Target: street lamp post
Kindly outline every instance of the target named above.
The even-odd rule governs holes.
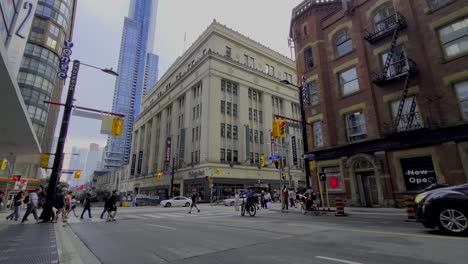
[[[42,213],[40,218],[45,222],[50,220],[52,216],[52,209],[54,202],[56,192],[56,188],[59,180],[59,174],[62,169],[63,156],[63,152],[68,131],[69,123],[73,107],[73,103],[75,91],[78,75],[79,69],[81,64],[90,67],[99,69],[104,72],[111,75],[118,76],[118,74],[111,69],[102,69],[94,66],[81,63],[79,60],[74,60],[70,77],[69,84],[62,121],[57,144],[56,152],[54,156],[54,160],[51,174],[47,191],[46,201],[44,205],[44,209]]]
[[[297,86],[291,83],[287,80],[281,80],[281,83],[293,86],[299,89],[299,101],[301,117],[302,129],[303,144],[304,160],[305,169],[306,177],[306,184],[307,188],[311,188],[310,177],[310,171],[308,153],[308,141],[306,124],[306,120],[304,108],[304,101],[303,93],[304,87],[302,86]]]

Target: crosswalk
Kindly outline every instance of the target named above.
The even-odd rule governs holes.
[[[137,213],[133,214],[127,213],[117,213],[116,217],[117,221],[136,220],[161,219],[185,220],[190,221],[198,219],[208,219],[229,217],[238,216],[241,214],[237,212],[218,212],[214,211],[202,212],[198,213],[194,210],[191,215],[185,212],[176,212],[172,213],[168,212]],[[88,218],[85,215],[85,219],[81,219],[73,217],[69,217],[68,223],[74,224],[72,223],[106,222],[106,215],[103,220],[98,217]],[[258,215],[264,215],[274,213],[273,211],[268,211],[267,210],[258,212]]]

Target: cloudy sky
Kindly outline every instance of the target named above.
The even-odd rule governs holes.
[[[177,57],[183,53],[184,45],[184,34],[186,34],[186,47],[189,47],[214,19],[243,34],[289,57],[290,51],[287,40],[292,9],[303,0],[159,0],[154,51],[160,56],[159,69],[159,76],[163,75]],[[79,0],[73,38],[75,45],[73,49],[73,58],[92,65],[117,68],[118,59],[124,16],[127,16],[130,0]],[[111,110],[115,82],[116,78],[93,69],[81,67],[75,97],[77,105],[107,110]],[[68,153],[72,146],[87,147],[93,142],[105,146],[107,137],[100,134],[100,121],[76,117],[72,117],[66,148]],[[65,92],[61,101],[65,101]],[[56,136],[60,128],[56,128]]]

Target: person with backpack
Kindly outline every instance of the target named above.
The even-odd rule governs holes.
[[[83,216],[86,211],[88,211],[88,215],[90,219],[92,218],[91,213],[91,195],[88,193],[85,198],[84,201],[83,206],[84,208],[81,215],[80,219],[84,219]]]
[[[70,207],[69,211],[68,209],[67,217],[70,212],[74,212],[73,213],[76,218],[78,217],[75,211],[75,210],[77,203],[76,197],[73,195],[71,198]]]
[[[117,210],[117,204],[116,206],[117,200],[117,193],[116,195],[117,190],[115,190],[111,193],[113,194],[108,198],[108,217],[107,221],[115,221],[115,218]]]
[[[54,219],[53,223],[57,223],[58,221],[59,216],[62,215],[62,222],[67,222],[65,207],[65,197],[64,192],[66,191],[65,187],[64,189],[59,189],[57,194],[56,195],[54,203],[54,208],[57,210]]]
[[[37,224],[38,222],[38,220],[37,209],[39,197],[38,198],[37,190],[33,190],[35,191],[31,191],[28,196],[27,209],[26,213],[24,215],[21,223],[23,223],[26,221],[28,221],[28,219],[27,219],[30,213],[32,213],[36,221]]]
[[[100,216],[100,219],[103,219],[105,213],[107,212],[109,215],[110,211],[110,207],[109,202],[110,194],[108,193],[107,192],[104,198],[104,207],[102,212]]]
[[[192,208],[194,207],[196,208],[198,213],[200,213],[200,209],[197,207],[197,203],[198,195],[196,192],[194,192],[191,197],[192,201],[190,209],[191,210],[187,213],[191,214]]]
[[[18,221],[19,216],[20,214],[21,206],[23,202],[24,198],[24,194],[23,191],[21,191],[14,197],[13,202],[14,210],[11,214],[6,217],[6,220],[13,220]]]

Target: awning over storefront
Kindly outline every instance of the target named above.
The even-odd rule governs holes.
[[[5,51],[4,47],[0,47],[0,158],[7,158],[12,155],[16,156],[23,155],[39,154],[41,150],[38,140],[36,136],[19,88],[15,77],[17,75],[10,71],[6,62]]]

